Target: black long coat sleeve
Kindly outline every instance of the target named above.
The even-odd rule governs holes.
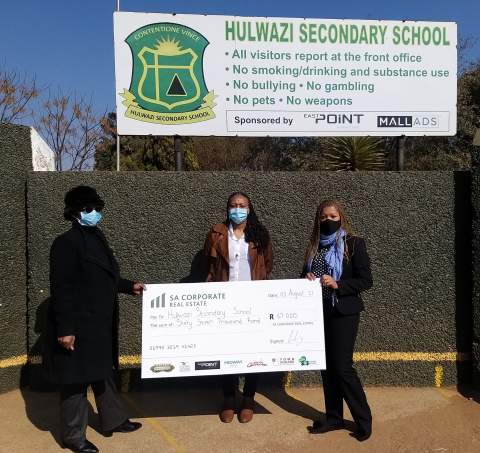
[[[370,265],[370,259],[367,250],[365,240],[362,238],[354,236],[348,236],[346,241],[348,250],[348,259],[344,258],[342,275],[337,282],[338,288],[336,292],[338,300],[337,305],[337,310],[344,314],[353,314],[358,313],[364,310],[364,305],[360,293],[371,288],[373,283]]]
[[[72,229],[56,238],[52,245],[50,255],[50,287],[51,297],[49,312],[50,329],[53,333],[50,345],[54,370],[50,370],[49,375],[55,374],[58,381],[63,384],[92,382],[104,379],[109,375],[116,361],[118,316],[118,292],[133,294],[133,282],[121,278],[117,262],[102,232],[97,228],[89,231],[74,222]],[[68,351],[57,344],[56,337],[75,335],[74,351]]]

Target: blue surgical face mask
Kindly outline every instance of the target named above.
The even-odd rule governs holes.
[[[79,221],[81,225],[86,226],[93,227],[97,225],[102,219],[102,213],[95,210],[92,210],[92,211],[88,213],[85,211],[80,212],[80,217]]]
[[[233,208],[229,209],[229,219],[236,224],[240,224],[245,222],[247,219],[249,212],[250,211],[246,208]]]

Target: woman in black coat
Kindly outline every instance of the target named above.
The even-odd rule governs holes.
[[[354,436],[360,441],[368,440],[372,430],[372,415],[360,380],[353,366],[353,352],[359,324],[360,312],[365,309],[359,293],[372,287],[372,279],[369,258],[364,240],[353,234],[341,203],[337,200],[324,200],[317,209],[314,227],[305,256],[304,276],[311,280],[319,278],[322,285],[324,316],[326,359],[327,368],[322,374],[326,411],[326,420],[324,424],[319,420],[314,421],[311,433],[321,433],[344,428],[343,409],[343,399],[346,403],[357,426]]]
[[[87,387],[91,385],[94,392],[103,432],[106,436],[111,436],[112,432],[131,432],[141,427],[140,423],[130,422],[116,392],[112,374],[117,358],[118,292],[139,295],[144,289],[143,283],[135,283],[121,278],[118,265],[105,237],[97,225],[101,219],[104,203],[93,187],[77,186],[65,195],[65,219],[72,221],[72,228],[54,240],[50,255],[50,275],[51,303],[49,309],[50,330],[54,332],[55,345],[51,345],[53,370],[61,386],[61,411],[62,439],[65,447],[77,452],[97,452],[97,448],[85,438],[88,419]]]

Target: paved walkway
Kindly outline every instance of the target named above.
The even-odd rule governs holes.
[[[104,438],[94,429],[98,422],[97,417],[93,412],[87,435],[103,452],[180,452],[211,453],[297,452],[348,453],[352,452],[407,453],[442,452],[480,453],[480,406],[478,398],[466,398],[453,389],[419,388],[366,388],[374,416],[374,433],[371,439],[361,444],[351,437],[348,431],[339,431],[321,435],[309,435],[306,429],[311,419],[323,415],[319,411],[324,407],[321,389],[290,389],[287,393],[282,391],[266,392],[258,395],[258,404],[254,420],[245,426],[235,421],[228,425],[220,423],[216,413],[219,397],[217,390],[159,390],[155,392],[133,392],[123,395],[132,418],[143,422],[144,428],[132,434],[116,434],[111,438]],[[58,442],[57,394],[22,390],[0,395],[0,453],[39,452],[46,453],[63,451]]]

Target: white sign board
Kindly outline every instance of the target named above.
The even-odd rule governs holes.
[[[322,297],[319,281],[311,282],[306,279],[290,280],[273,280],[241,282],[148,285],[143,295],[142,336],[142,357],[141,372],[142,378],[152,378],[180,376],[195,376],[263,372],[325,369],[325,354]]]
[[[279,136],[452,135],[456,134],[457,32],[455,23],[238,17],[233,16],[179,15],[115,12],[114,20],[116,92],[118,131],[121,135],[156,135]]]

